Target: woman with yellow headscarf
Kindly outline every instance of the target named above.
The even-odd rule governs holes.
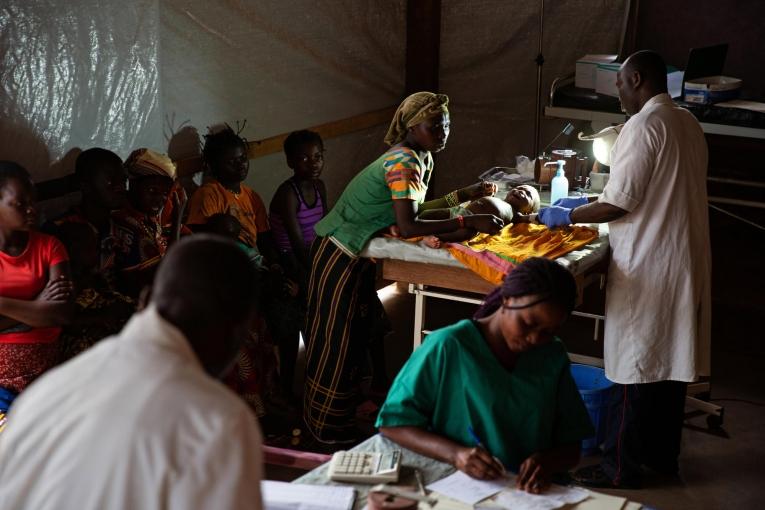
[[[318,236],[311,247],[311,272],[308,284],[308,308],[306,329],[307,361],[304,401],[304,422],[317,440],[328,443],[353,442],[356,438],[354,413],[358,400],[358,368],[364,365],[368,344],[381,335],[379,325],[384,322],[384,312],[375,292],[375,269],[372,261],[357,257],[364,246],[378,231],[396,225],[404,238],[452,232],[462,228],[470,228],[480,232],[495,233],[501,229],[502,221],[493,215],[476,215],[436,221],[418,220],[417,213],[425,209],[443,208],[493,193],[493,188],[480,183],[449,193],[446,197],[424,202],[433,167],[432,152],[439,152],[445,147],[450,127],[447,95],[418,91],[406,98],[397,109],[384,140],[391,148],[353,178],[332,210],[314,227]]]
[[[120,291],[136,298],[143,286],[151,282],[157,266],[170,244],[177,240],[182,233],[188,233],[181,224],[185,203],[174,204],[171,227],[165,230],[161,216],[170,196],[176,177],[176,165],[165,155],[146,148],[134,150],[125,162],[125,167],[129,181],[128,200],[123,208],[112,213],[115,233],[115,259],[114,264],[117,271],[117,283]]]

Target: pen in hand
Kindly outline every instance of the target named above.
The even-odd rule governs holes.
[[[502,462],[487,449],[482,442],[472,427],[469,425],[467,429],[468,433],[475,443],[475,446],[484,450],[490,454],[497,465],[501,468],[501,472],[502,476],[506,476],[506,470]]]

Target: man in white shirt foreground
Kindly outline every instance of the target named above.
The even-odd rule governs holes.
[[[6,430],[0,436],[0,508],[45,510],[162,509],[261,509],[261,435],[255,416],[241,399],[215,379],[230,369],[253,314],[257,286],[255,272],[245,253],[231,241],[200,234],[180,242],[170,250],[158,269],[149,307],[134,316],[119,335],[105,339],[90,350],[44,375],[21,395],[11,409]]]
[[[609,267],[604,338],[604,360],[607,377],[618,384],[619,409],[611,412],[602,465],[579,469],[573,478],[585,485],[630,488],[641,484],[641,464],[664,475],[677,473],[687,383],[710,373],[710,250],[706,187],[707,149],[702,127],[691,113],[675,105],[667,93],[665,61],[656,53],[643,50],[627,58],[616,77],[623,110],[631,116],[622,129],[611,154],[611,177],[596,202],[585,204],[572,197],[540,212],[540,218],[548,227],[578,223],[609,222],[612,257]]]

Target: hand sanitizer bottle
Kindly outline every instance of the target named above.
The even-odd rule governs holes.
[[[552,180],[551,185],[551,192],[550,205],[554,204],[559,199],[568,197],[568,188],[569,184],[564,172],[565,160],[558,160],[557,163],[558,167],[555,176]]]

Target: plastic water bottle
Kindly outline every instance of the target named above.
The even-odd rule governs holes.
[[[558,160],[557,163],[558,167],[555,176],[552,180],[551,185],[551,192],[550,205],[554,204],[559,199],[568,197],[569,184],[564,172],[565,160]]]

